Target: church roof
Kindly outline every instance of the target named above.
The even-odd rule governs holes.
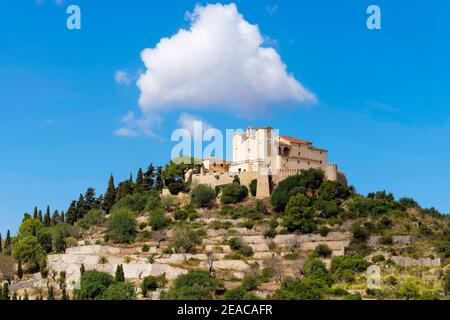
[[[310,142],[300,139],[294,137],[286,136],[280,136],[280,138],[288,141],[291,142],[302,144],[312,144],[312,142]]]

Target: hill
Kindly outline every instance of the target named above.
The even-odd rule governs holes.
[[[144,173],[140,168],[136,178],[122,181],[116,187],[112,176],[105,195],[97,197],[92,187],[70,205],[66,213],[55,211],[52,215],[48,207],[44,215],[36,207],[32,215],[25,215],[17,236],[4,238],[1,245],[0,274],[5,282],[1,298],[54,299],[228,299],[232,300],[253,298],[284,299],[447,299],[450,286],[450,232],[449,217],[431,209],[423,209],[412,199],[405,198],[396,200],[393,195],[384,191],[361,195],[352,187],[325,180],[322,171],[311,169],[286,179],[274,188],[270,199],[255,199],[256,183],[246,186],[241,185],[237,176],[234,183],[213,189],[205,185],[194,186],[184,182],[184,174],[191,165],[171,163],[164,168],[151,165]]]

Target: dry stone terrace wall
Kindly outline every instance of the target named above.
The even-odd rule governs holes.
[[[85,245],[68,248],[65,254],[52,254],[48,256],[48,268],[57,272],[65,271],[69,289],[73,289],[80,280],[80,268],[83,263],[86,270],[94,269],[114,274],[118,264],[122,264],[126,279],[141,279],[146,276],[151,275],[155,276],[164,275],[169,281],[173,280],[181,274],[188,272],[187,261],[197,261],[197,267],[209,269],[208,257],[205,252],[214,252],[213,269],[220,271],[228,271],[237,278],[242,278],[245,273],[251,269],[250,264],[257,262],[261,270],[269,259],[277,259],[282,262],[287,274],[295,274],[299,268],[301,261],[283,261],[284,254],[293,250],[313,250],[318,244],[325,243],[335,250],[335,255],[340,253],[350,241],[351,235],[348,233],[332,232],[325,237],[318,235],[278,235],[272,239],[267,239],[251,230],[244,228],[231,228],[243,243],[251,246],[255,254],[246,261],[242,260],[229,260],[226,255],[232,252],[231,248],[224,243],[230,236],[226,235],[227,230],[208,230],[208,236],[203,240],[203,244],[199,249],[197,254],[163,254],[161,249],[151,245],[149,253],[142,253],[141,247],[120,247],[105,245]],[[154,263],[150,264],[147,259],[150,254],[156,254]],[[98,263],[100,257],[105,257],[107,262],[102,264]],[[281,249],[276,252],[270,249],[272,244]],[[131,257],[131,263],[124,263],[125,256]]]

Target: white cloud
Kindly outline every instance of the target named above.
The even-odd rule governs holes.
[[[145,114],[140,118],[136,118],[133,112],[129,111],[126,115],[121,118],[121,122],[123,126],[115,131],[114,134],[121,137],[128,137],[135,138],[142,135],[149,137],[155,137],[155,133],[153,129],[159,125],[162,120],[160,116],[153,113],[149,113]]]
[[[196,116],[186,113],[182,113],[179,117],[177,122],[180,127],[187,130],[193,135],[196,128],[197,127],[201,128],[203,132],[200,132],[200,134],[209,129],[214,128],[208,122],[203,120]],[[194,125],[195,122],[197,122],[197,126],[195,128]]]
[[[118,84],[122,84],[127,85],[131,84],[131,78],[129,73],[125,71],[121,70],[117,70],[114,74],[114,78],[116,83]]]
[[[285,65],[276,51],[270,47],[262,47],[264,39],[257,26],[248,23],[238,11],[235,4],[223,5],[196,6],[193,12],[187,15],[191,23],[190,30],[180,29],[173,37],[161,39],[155,48],[148,48],[142,51],[141,56],[146,68],[137,81],[140,92],[139,105],[143,113],[179,108],[202,109],[214,107],[243,115],[247,115],[264,112],[268,107],[283,103],[316,103],[315,95],[309,91],[291,75],[287,73]]]

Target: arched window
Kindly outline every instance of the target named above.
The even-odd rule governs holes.
[[[290,153],[290,149],[288,147],[284,147],[282,151],[282,155],[286,157],[289,157]]]

